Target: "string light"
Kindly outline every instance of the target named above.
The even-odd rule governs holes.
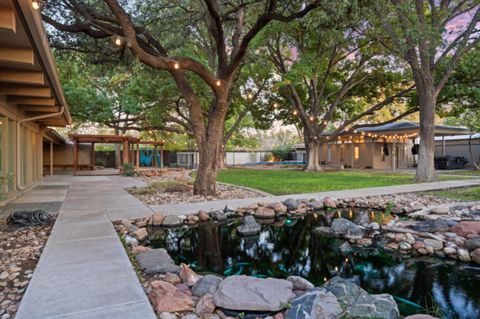
[[[174,69],[179,69],[180,67],[179,63],[177,62],[175,62],[174,65]]]
[[[32,8],[36,10],[37,10],[41,7],[40,6],[39,2],[34,0],[32,3]]]
[[[297,110],[294,110],[293,113],[294,117],[295,116],[298,114]]]
[[[253,99],[253,94],[252,93],[248,93],[247,96],[248,99]]]
[[[120,37],[116,37],[115,42],[116,45],[119,46],[122,44],[122,41]]]
[[[314,121],[314,117],[312,116],[309,117],[310,121]]]
[[[216,83],[217,86],[221,86],[221,81],[219,80],[217,80]]]
[[[327,125],[327,121],[323,121],[323,124],[326,125]]]
[[[273,108],[276,108],[274,109],[278,108],[278,104],[276,102],[274,103],[273,104]]]

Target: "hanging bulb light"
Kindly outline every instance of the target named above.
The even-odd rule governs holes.
[[[217,86],[221,86],[221,81],[219,80],[217,80],[216,83]]]
[[[314,121],[314,117],[312,116],[309,117],[310,121]]]
[[[277,102],[273,103],[273,108],[277,109],[278,108],[278,104],[276,103]]]
[[[115,42],[116,45],[119,46],[122,44],[122,41],[120,37],[116,37]]]
[[[297,110],[294,110],[293,113],[294,117],[295,116],[298,114]]]
[[[175,62],[174,65],[174,69],[179,69],[180,67],[179,63],[177,62]]]
[[[32,8],[36,10],[38,10],[40,7],[40,5],[38,1],[34,0],[33,2],[32,0]]]
[[[247,98],[251,100],[252,98],[253,100],[253,94],[252,93],[248,93],[247,96]]]

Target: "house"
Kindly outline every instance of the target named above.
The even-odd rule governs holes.
[[[65,126],[70,123],[71,119],[58,77],[37,6],[33,7],[34,2],[27,0],[10,1],[6,0],[0,0],[0,203],[17,196],[26,189],[35,185],[43,177],[43,143],[52,144],[61,142],[61,137],[48,127]]]
[[[436,137],[435,156],[456,156],[465,157],[469,162],[466,164],[466,168],[474,168],[473,161],[474,160],[478,163],[480,160],[480,132],[475,134]],[[470,148],[471,146],[472,154],[470,152]]]
[[[382,125],[374,125],[361,127],[352,131],[346,130],[334,138],[328,135],[324,138],[327,142],[322,144],[320,152],[320,161],[324,165],[362,169],[369,168],[383,170],[395,170],[398,168],[409,168],[414,166],[417,158],[418,142],[418,137],[420,126],[417,122],[401,121]],[[435,135],[441,137],[468,133],[469,129],[462,127],[455,127],[451,126],[437,125],[435,128]],[[297,161],[305,160],[306,153],[303,145],[296,147]]]

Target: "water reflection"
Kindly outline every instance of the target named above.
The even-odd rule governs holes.
[[[350,254],[342,254],[339,247],[344,241],[311,234],[313,227],[328,225],[336,213],[330,212],[319,216],[309,215],[302,219],[286,219],[267,225],[262,225],[261,233],[257,236],[249,237],[238,236],[236,229],[242,222],[240,218],[220,223],[204,223],[191,227],[181,227],[172,229],[158,228],[150,229],[150,240],[153,246],[166,248],[177,263],[185,262],[198,272],[213,272],[225,275],[244,274],[260,277],[270,276],[284,278],[291,274],[302,276],[316,285],[321,285],[325,280],[337,274],[343,277],[354,279],[358,284],[371,293],[389,293],[396,297],[403,315],[422,312],[418,305],[429,309],[440,307],[446,318],[480,318],[480,268],[470,264],[454,263],[450,261],[430,258],[416,259],[407,259],[382,252],[377,249],[356,249]],[[341,214],[346,217],[350,217],[348,211]]]

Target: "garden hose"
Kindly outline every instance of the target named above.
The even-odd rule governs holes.
[[[37,210],[33,211],[13,211],[7,219],[7,223],[13,226],[22,227],[51,224],[53,221],[52,215],[43,210]]]

